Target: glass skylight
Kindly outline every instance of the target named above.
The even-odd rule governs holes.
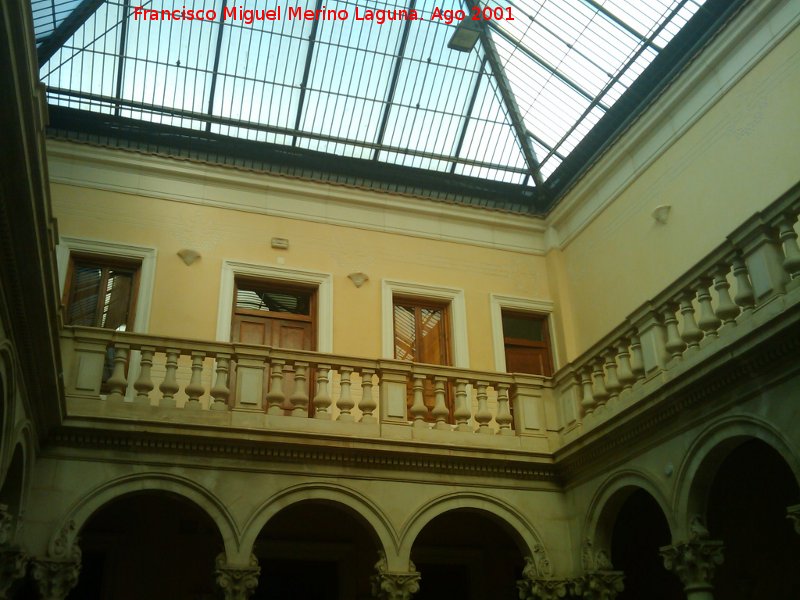
[[[545,181],[701,6],[700,0],[503,0],[480,4],[484,36],[469,53],[447,48],[458,22],[432,18],[435,9],[462,10],[471,15],[477,2],[330,0],[324,4],[289,0],[238,5],[220,0],[31,0],[43,78],[51,104],[204,132],[361,159],[531,186],[539,173]],[[141,10],[158,11],[177,9],[215,11],[212,20],[143,20]],[[247,21],[221,17],[231,6],[281,10],[281,19]],[[397,11],[415,9],[420,20],[356,20],[368,11]],[[346,18],[309,20],[291,17],[293,7],[311,10],[321,7]]]

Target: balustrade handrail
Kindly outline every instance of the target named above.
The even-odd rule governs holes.
[[[601,355],[619,344],[620,340],[635,336],[643,320],[671,305],[677,306],[682,298],[687,296],[687,290],[701,285],[702,281],[711,282],[715,276],[726,275],[730,270],[730,263],[766,234],[777,244],[789,245],[788,250],[784,248],[787,257],[793,257],[795,261],[800,260],[800,254],[792,256],[797,250],[796,237],[789,230],[795,221],[800,210],[800,184],[793,187],[768,207],[755,213],[690,268],[665,287],[660,293],[643,302],[622,321],[573,360],[563,365],[553,376],[553,383],[557,386],[589,366]]]

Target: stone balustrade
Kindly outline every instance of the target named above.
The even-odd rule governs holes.
[[[800,300],[800,249],[798,245],[798,214],[800,210],[800,192],[793,190],[766,210],[757,213],[691,269],[654,298],[644,303],[624,321],[582,355],[561,369],[554,378],[561,425],[562,443],[572,440],[651,394],[664,384],[703,362],[716,353],[728,350],[747,335]]]
[[[492,446],[513,446],[548,451],[556,424],[548,379],[529,375],[487,372],[382,359],[375,360],[304,351],[230,343],[192,341],[82,327],[65,327],[61,336],[69,415],[98,415],[197,424],[331,433],[454,442]]]

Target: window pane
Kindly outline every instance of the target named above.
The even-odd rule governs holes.
[[[541,342],[545,341],[543,335],[543,319],[538,317],[513,315],[503,314],[502,321],[504,337],[520,339],[531,341]]]
[[[99,289],[102,278],[102,269],[98,267],[74,265],[69,303],[67,309],[67,325],[98,326],[96,311],[97,310]]]
[[[236,308],[303,315],[310,316],[312,291],[289,291],[285,290],[273,291],[259,287],[253,284],[240,283],[237,290],[236,303]]]
[[[104,300],[102,318],[100,326],[104,328],[124,331],[127,327],[129,314],[133,279],[133,272],[109,268]]]
[[[395,305],[394,310],[395,354],[395,359],[402,360],[416,361],[416,340],[415,311],[413,307],[407,307]]]

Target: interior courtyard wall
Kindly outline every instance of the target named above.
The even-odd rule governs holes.
[[[800,123],[796,104],[800,93],[800,29],[795,28],[750,70],[664,152],[627,184],[599,214],[561,246],[563,275],[571,302],[573,321],[567,336],[571,358],[575,357],[616,326],[645,301],[653,297],[719,244],[743,221],[780,196],[800,179],[800,164],[795,160],[800,150]],[[653,130],[679,128],[694,109],[691,97],[664,115],[652,112],[659,109],[658,102],[644,118]],[[608,179],[617,179],[651,152],[653,140],[646,140],[618,157],[622,168],[608,171]],[[700,89],[717,89],[726,84],[737,64],[721,63],[696,85]],[[758,23],[757,29],[747,34],[757,39],[786,25],[775,18]],[[591,196],[605,193],[603,182],[594,183],[597,189],[578,186],[561,203],[569,204],[577,193]],[[671,206],[666,224],[658,223],[650,214],[661,205]],[[739,43],[745,52],[750,42]],[[785,10],[793,3],[781,3]]]
[[[106,241],[155,248],[157,252],[153,298],[148,334],[210,340],[216,336],[221,270],[224,259],[292,269],[331,273],[333,284],[333,353],[373,358],[381,356],[381,279],[386,279],[464,290],[471,369],[495,370],[491,341],[490,293],[546,301],[551,299],[544,256],[365,229],[300,220],[71,185],[52,184],[53,204],[61,236]],[[201,259],[187,267],[176,254],[183,248],[199,251]],[[346,276],[357,271],[368,274],[369,280],[358,289]],[[269,242],[275,237],[289,240],[289,250],[274,249]]]

